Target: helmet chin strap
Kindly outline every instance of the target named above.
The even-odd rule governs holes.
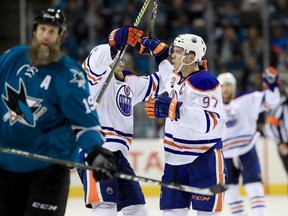
[[[183,60],[186,56],[184,54],[181,59],[181,64],[176,71],[177,72],[179,72],[182,68],[184,65],[190,65],[194,63],[195,63],[195,59],[193,60],[189,63],[184,63]]]

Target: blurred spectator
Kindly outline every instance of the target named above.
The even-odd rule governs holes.
[[[271,22],[279,22],[286,27],[288,27],[288,4],[287,0],[274,0],[273,3],[274,3],[271,7],[271,11],[270,18]]]
[[[264,45],[263,40],[259,35],[259,29],[257,26],[253,25],[248,28],[247,36],[242,43],[242,50],[244,57],[244,58],[247,63],[250,58],[251,57],[255,58],[257,62],[262,62],[262,55],[264,51]]]

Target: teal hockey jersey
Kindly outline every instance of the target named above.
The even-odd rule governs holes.
[[[102,134],[94,104],[93,99],[90,95],[86,76],[81,66],[74,60],[67,56],[63,55],[58,62],[44,66],[36,66],[32,65],[28,53],[29,46],[17,46],[0,55],[0,113],[1,117],[0,122],[0,147],[6,147],[30,152],[64,160],[76,161],[79,148],[83,149],[87,153],[91,152],[96,146],[102,145],[104,138]],[[40,169],[49,166],[49,163],[38,161],[32,159],[20,157],[5,153],[0,153],[0,168],[16,172],[26,172]],[[75,135],[74,130],[80,131]]]

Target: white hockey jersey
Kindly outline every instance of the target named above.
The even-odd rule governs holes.
[[[261,92],[257,91],[234,98],[236,99],[231,100],[229,104],[225,104],[225,107],[227,119],[226,126],[227,126],[226,133],[222,140],[223,140],[223,150],[224,158],[231,158],[239,156],[244,154],[248,152],[255,144],[260,134],[257,130],[257,123],[258,117],[260,112],[266,111],[273,108],[278,104],[280,100],[280,96],[279,89],[277,88],[273,90],[275,91],[267,90]]]
[[[211,148],[215,148],[222,149],[222,144],[221,139],[225,131],[225,112],[222,101],[221,87],[218,81],[211,73],[204,71],[198,71],[185,78],[181,77],[181,72],[178,73],[174,72],[165,80],[166,91],[168,92],[170,97],[177,99],[183,103],[180,109],[180,119],[173,121],[169,118],[166,119],[165,128],[164,146],[166,163],[173,165],[178,165],[191,163],[199,156]]]
[[[113,76],[97,108],[98,113],[101,126],[106,137],[106,141],[103,146],[112,151],[116,151],[120,150],[126,158],[127,158],[133,135],[133,106],[139,102],[151,99],[164,91],[164,85],[160,76],[163,76],[163,79],[170,74],[173,69],[170,63],[166,60],[159,65],[159,71],[146,76],[136,76],[128,71],[122,71],[125,75],[125,82],[117,81],[114,76]],[[111,70],[109,66],[113,61],[111,57],[109,44],[99,45],[92,50],[82,65],[88,75],[90,91],[95,101],[108,75]]]

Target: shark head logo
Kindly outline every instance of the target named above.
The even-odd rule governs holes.
[[[2,99],[8,110],[8,112],[4,115],[3,120],[5,121],[10,120],[10,124],[12,125],[17,121],[23,124],[33,127],[35,126],[35,122],[47,109],[46,107],[42,107],[41,103],[43,99],[39,99],[27,96],[26,92],[26,88],[22,79],[20,79],[19,82],[19,89],[17,90],[12,87],[8,84],[7,83],[5,84],[6,92],[6,97],[2,94]]]
[[[86,82],[85,77],[83,73],[83,72],[75,70],[76,69],[70,69],[70,70],[73,74],[73,79],[69,81],[71,82],[69,83],[77,83],[79,88],[81,88],[85,89],[85,84]]]

